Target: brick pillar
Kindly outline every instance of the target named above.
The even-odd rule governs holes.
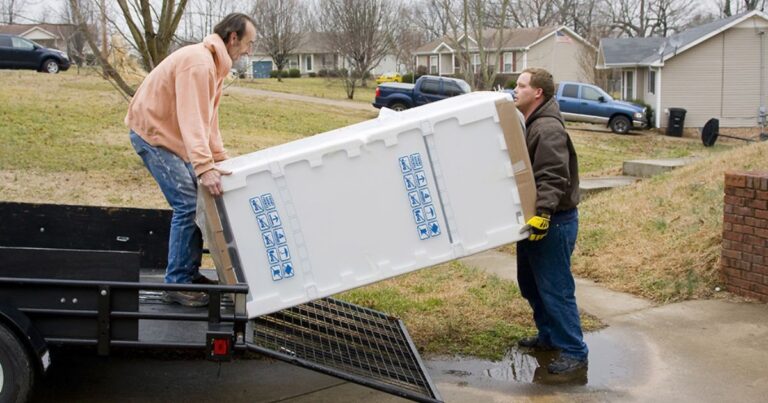
[[[768,171],[734,172],[725,172],[725,184],[723,242],[721,265],[722,280],[730,292],[768,302]]]

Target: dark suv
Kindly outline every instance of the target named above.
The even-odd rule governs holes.
[[[67,55],[62,51],[43,47],[35,42],[14,35],[0,34],[0,69],[30,69],[54,74],[68,69],[71,63]]]

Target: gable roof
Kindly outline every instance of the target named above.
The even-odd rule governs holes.
[[[41,30],[52,35],[65,39],[72,35],[77,30],[75,25],[71,24],[48,24],[44,23],[42,24],[22,24],[0,25],[0,33],[22,36],[27,33],[36,30]]]
[[[598,67],[604,68],[636,66],[661,66],[667,60],[732,27],[753,16],[758,16],[768,20],[768,16],[759,11],[753,10],[715,21],[692,28],[666,38],[657,37],[641,38],[605,38],[600,40],[600,50],[604,64]]]
[[[522,50],[531,48],[554,34],[560,30],[566,31],[568,35],[585,44],[591,45],[577,34],[567,27],[563,26],[541,26],[543,27],[525,28],[505,28],[503,32],[503,41],[501,49],[506,50]],[[416,49],[414,53],[418,55],[431,54],[435,53],[442,44],[452,48],[451,44],[455,42],[449,35],[441,38],[434,40]],[[489,28],[482,31],[482,43],[484,49],[496,49],[498,41],[499,30],[494,28]],[[471,36],[467,35],[466,37],[472,41],[468,47],[468,51],[477,51],[479,47],[476,40]],[[458,42],[463,41],[465,34],[459,37]]]

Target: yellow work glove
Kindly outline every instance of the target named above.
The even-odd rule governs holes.
[[[540,214],[529,219],[525,226],[524,225],[519,233],[530,231],[529,240],[532,241],[537,241],[543,239],[546,235],[549,227],[550,219],[550,215],[546,213],[540,213]]]

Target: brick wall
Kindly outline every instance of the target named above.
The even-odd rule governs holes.
[[[728,290],[736,294],[768,302],[768,171],[753,171],[749,172],[725,172],[725,186],[723,240],[721,267],[722,278]]]

